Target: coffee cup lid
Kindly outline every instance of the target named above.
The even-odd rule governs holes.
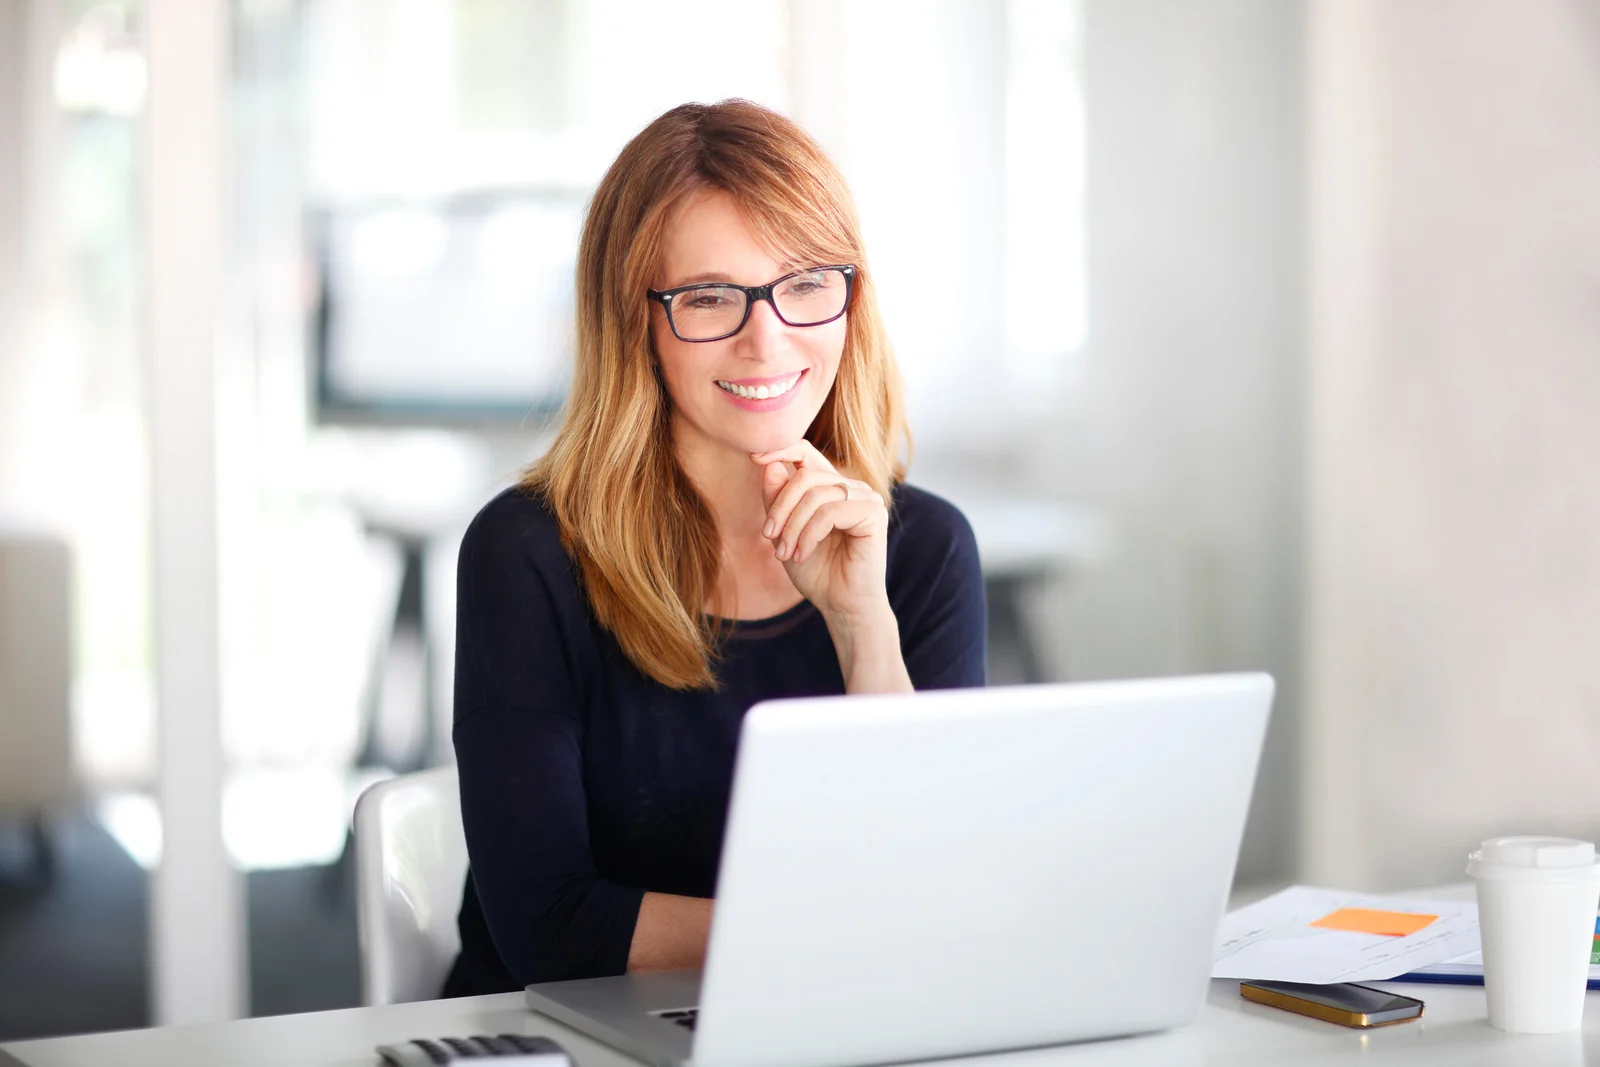
[[[1535,875],[1544,874],[1554,877],[1582,876],[1596,870],[1596,854],[1594,843],[1568,838],[1537,836],[1514,836],[1488,839],[1483,842],[1480,849],[1470,854],[1466,873],[1478,877],[1517,877],[1519,873]]]

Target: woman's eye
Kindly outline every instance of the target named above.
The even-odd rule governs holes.
[[[723,307],[729,302],[726,297],[720,294],[710,293],[712,294],[697,294],[680,301],[680,307],[691,310],[713,310]]]
[[[792,280],[783,286],[783,295],[787,297],[804,298],[814,296],[824,291],[827,287],[823,281],[814,277],[805,277]]]

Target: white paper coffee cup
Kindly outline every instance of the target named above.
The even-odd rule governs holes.
[[[1509,837],[1486,840],[1469,858],[1467,872],[1476,883],[1489,1025],[1513,1033],[1562,1033],[1578,1029],[1582,1022],[1589,962],[1600,893],[1600,872],[1593,843],[1555,837]]]

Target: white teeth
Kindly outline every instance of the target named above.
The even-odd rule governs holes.
[[[717,384],[726,391],[746,399],[766,399],[778,397],[789,391],[800,378],[799,373],[769,385],[749,387],[718,380]]]

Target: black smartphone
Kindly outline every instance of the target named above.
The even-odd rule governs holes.
[[[1421,1000],[1354,983],[1322,985],[1282,982],[1246,981],[1240,984],[1241,995],[1247,999],[1349,1027],[1362,1028],[1390,1025],[1421,1017],[1425,1005]]]

